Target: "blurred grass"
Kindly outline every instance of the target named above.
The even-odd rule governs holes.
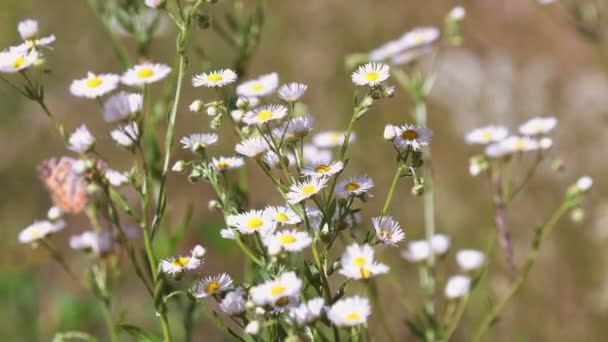
[[[583,105],[565,105],[567,87],[580,75],[589,73],[602,80],[607,78],[591,48],[575,34],[558,13],[556,21],[543,13],[531,1],[515,0],[506,2],[463,2],[468,12],[464,27],[465,47],[454,51],[473,55],[479,69],[467,69],[450,54],[445,71],[460,77],[448,79],[444,85],[453,95],[438,93],[430,108],[430,125],[435,132],[433,147],[439,230],[452,235],[455,248],[482,248],[492,223],[487,183],[467,175],[467,159],[474,151],[463,144],[462,133],[476,125],[497,121],[512,125],[533,115],[557,115],[561,122],[557,134],[556,149],[568,168],[565,173],[554,176],[547,166],[516,202],[507,220],[513,229],[517,261],[522,259],[536,226],[556,203],[563,187],[583,172],[595,176],[596,202],[605,196],[607,161],[601,148],[608,145],[602,101],[603,87],[586,79],[576,85],[590,85],[577,99]],[[42,113],[1,84],[0,93],[0,173],[0,297],[6,304],[0,307],[0,341],[48,341],[57,330],[81,330],[104,337],[100,315],[91,298],[73,283],[41,251],[31,251],[15,242],[18,231],[46,213],[50,202],[34,169],[40,160],[66,153]],[[251,75],[277,70],[283,81],[297,80],[310,85],[305,101],[317,121],[317,130],[342,128],[349,119],[353,87],[343,64],[345,54],[367,51],[417,25],[440,25],[451,4],[439,0],[423,2],[388,0],[331,1],[314,0],[303,2],[269,1],[268,20],[259,51],[253,61]],[[593,215],[579,227],[565,221],[548,243],[532,276],[493,330],[489,341],[602,341],[608,334],[605,320],[608,304],[595,300],[606,295],[606,240],[597,239],[592,233]],[[53,0],[5,1],[0,2],[0,48],[17,42],[16,23],[26,17],[39,19],[42,32],[58,35],[49,63],[54,68],[49,78],[48,102],[69,131],[84,121],[95,132],[104,155],[110,155],[115,168],[126,167],[127,158],[113,147],[108,134],[110,127],[101,120],[96,103],[69,96],[68,85],[89,70],[121,72],[104,33],[83,1]],[[201,243],[209,248],[204,274],[230,270],[239,279],[243,259],[231,243],[218,237],[222,217],[206,210],[210,192],[204,185],[187,183],[181,175],[170,175],[171,221],[176,225],[190,203],[194,205],[194,216],[182,249]],[[376,198],[384,197],[392,172],[392,154],[380,137],[385,123],[403,123],[410,104],[402,93],[377,105],[357,128],[358,140],[352,148],[349,175],[366,173],[376,180]],[[502,257],[498,254],[487,282],[490,290],[475,296],[455,340],[464,341],[488,307],[494,294],[503,290],[508,282]],[[131,278],[116,295],[130,323],[145,324],[155,321],[151,306],[139,285]],[[409,195],[409,188],[402,186],[391,210],[405,227],[408,239],[422,237],[421,201]],[[546,81],[530,88],[544,90],[544,95],[531,97],[541,104],[527,106],[514,94],[529,82],[524,76],[534,75],[530,66],[534,60],[551,69]],[[400,260],[397,251],[382,252],[400,278],[406,296],[418,298],[416,269]],[[185,107],[195,98],[207,99],[207,94],[187,87],[178,122],[178,133],[208,130],[201,118],[192,116]],[[213,63],[228,67],[227,49],[207,30],[195,34],[213,54]],[[262,207],[266,202],[268,183],[251,167],[252,208]],[[463,108],[465,81],[473,78],[475,70],[485,72],[478,98],[472,98],[476,106]],[[389,317],[406,318],[393,289],[385,282],[380,288]],[[151,54],[156,61],[171,62],[173,44],[171,35],[155,41]],[[207,320],[197,320],[197,336],[216,341],[222,338]],[[88,228],[83,217],[73,217],[59,242],[65,246],[65,237]],[[457,270],[451,259],[439,272],[444,279]],[[380,203],[373,200],[363,213],[367,219],[379,210]],[[409,336],[403,323],[396,320],[390,324],[403,336]],[[231,144],[225,141],[218,153],[231,154]],[[192,61],[188,75],[200,71],[201,66]],[[156,247],[162,253],[170,248],[160,241]],[[181,324],[177,312],[171,319],[176,326]],[[83,265],[83,260],[71,260],[76,265]]]

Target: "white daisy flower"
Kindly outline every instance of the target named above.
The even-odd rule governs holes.
[[[294,82],[282,85],[278,90],[279,97],[284,100],[288,102],[295,102],[299,100],[304,94],[307,90],[308,86],[305,84]]]
[[[469,249],[465,249],[457,252],[456,256],[456,260],[458,264],[463,271],[470,271],[475,270],[481,267],[485,261],[485,257],[483,252],[477,250]]]
[[[446,253],[449,249],[451,244],[450,239],[447,235],[441,234],[436,234],[431,237],[431,247],[434,253],[438,255],[442,255]]]
[[[38,59],[39,55],[35,50],[29,52],[23,51],[4,51],[0,52],[0,72],[5,73],[15,73],[26,69],[35,64]]]
[[[120,172],[112,169],[108,169],[105,173],[105,177],[111,185],[115,187],[119,187],[129,181],[129,174],[126,172]]]
[[[464,296],[469,292],[471,283],[471,278],[467,276],[461,275],[457,275],[449,278],[446,284],[445,291],[445,296],[450,299],[460,298]]]
[[[320,148],[330,148],[335,147],[342,146],[345,140],[346,132],[340,131],[327,131],[318,133],[313,136],[313,144]],[[354,142],[356,138],[355,133],[352,131],[349,140],[349,144]]]
[[[104,120],[107,122],[112,123],[124,121],[135,118],[143,110],[143,95],[136,93],[119,92],[119,93],[113,95],[104,103]]]
[[[136,144],[139,140],[139,128],[137,122],[131,122],[131,123],[115,129],[111,131],[111,137],[118,145],[129,148]]]
[[[281,160],[285,161],[285,159],[280,159],[275,152],[271,151],[267,151],[264,155],[262,159],[269,167],[277,168],[281,168],[281,163],[280,165]],[[287,160],[287,164],[286,166],[288,167],[293,164],[293,159],[291,154],[286,154]]]
[[[250,295],[253,302],[259,306],[270,305],[276,307],[284,307],[292,303],[294,298],[298,297],[303,284],[301,279],[298,278],[294,271],[282,273],[276,279],[267,281],[250,289]]]
[[[353,72],[351,77],[354,84],[361,86],[375,86],[381,83],[389,78],[390,74],[390,70],[389,66],[384,64],[378,63],[369,63],[359,67]]]
[[[246,311],[246,303],[244,297],[245,294],[243,289],[239,287],[235,290],[227,293],[219,305],[222,311],[229,316],[233,316],[238,315]]]
[[[69,149],[75,152],[80,153],[84,153],[90,151],[93,147],[95,142],[95,138],[89,131],[85,125],[83,124],[74,131],[70,136],[68,141],[69,143]]]
[[[257,136],[259,137],[251,137],[244,140],[237,144],[235,148],[235,151],[240,154],[252,158],[258,158],[264,155],[269,149],[268,144],[264,138]]]
[[[38,34],[39,26],[37,21],[32,19],[26,19],[20,22],[19,21],[17,28],[20,35],[23,40],[27,40],[33,38]]]
[[[221,172],[236,169],[241,167],[245,164],[244,160],[240,157],[223,157],[215,158],[215,156],[212,160],[212,164],[216,171]]]
[[[225,273],[220,274],[215,276],[207,276],[197,284],[193,290],[194,297],[199,299],[203,298],[223,292],[228,291],[232,287],[233,281],[229,275]]]
[[[499,142],[500,149],[505,153],[525,152],[539,149],[539,144],[537,140],[527,137],[511,136]]]
[[[489,157],[492,158],[498,158],[503,156],[509,153],[500,142],[499,142],[488,145],[484,150],[484,154]]]
[[[325,308],[325,303],[323,298],[319,297],[311,299],[306,303],[302,303],[298,306],[290,309],[289,314],[290,318],[300,325],[307,325],[316,322],[321,316]]]
[[[96,98],[104,95],[116,89],[119,84],[119,76],[114,74],[101,74],[97,75],[91,72],[88,72],[87,77],[72,81],[70,88],[70,92],[75,96],[89,98]]]
[[[401,228],[399,223],[390,216],[386,216],[382,217],[377,217],[371,218],[375,229],[376,235],[381,242],[388,245],[396,246],[398,242],[399,242],[405,239],[405,234]]]
[[[430,143],[432,135],[432,131],[428,128],[411,125],[404,125],[396,129],[396,137],[394,141],[395,145],[402,149],[405,149],[409,147],[413,148],[415,150],[419,150],[421,146],[426,146]]]
[[[537,135],[546,134],[553,130],[557,124],[557,119],[554,117],[535,117],[522,124],[518,129],[521,134],[527,136],[533,136]]]
[[[292,225],[299,224],[302,220],[292,209],[288,207],[278,206],[270,206],[264,209],[264,214],[271,218],[275,223],[285,225]]]
[[[342,170],[344,166],[343,162],[339,161],[332,161],[328,159],[319,159],[315,161],[304,166],[301,173],[307,176],[320,177],[329,177],[336,174]]]
[[[434,50],[432,46],[424,46],[419,48],[406,50],[401,53],[396,55],[391,58],[391,63],[394,65],[404,65],[412,62],[422,57],[423,56],[428,54]],[[407,45],[404,47],[407,48]]]
[[[369,54],[369,59],[372,61],[379,62],[395,56],[400,53],[407,48],[407,44],[402,40],[392,40],[373,50]]]
[[[486,144],[500,141],[506,138],[508,134],[508,129],[502,126],[489,125],[484,127],[474,129],[465,135],[465,140],[467,144]]]
[[[21,44],[16,46],[10,47],[9,50],[14,52],[25,53],[29,51],[34,51],[40,47],[47,47],[50,49],[48,46],[56,40],[56,38],[53,34],[48,36],[35,39],[36,38],[27,40]]]
[[[306,163],[311,162],[317,159],[323,159],[330,160],[333,158],[333,154],[330,150],[326,150],[320,149],[313,145],[309,144],[305,144],[303,147],[303,161]]]
[[[374,184],[372,179],[366,176],[361,176],[357,177],[353,177],[340,181],[337,185],[335,191],[336,195],[339,197],[358,196],[368,192],[368,191],[374,187]]]
[[[159,64],[145,63],[143,64],[135,65],[124,73],[121,80],[124,84],[131,86],[141,86],[159,81],[166,77],[171,71],[170,67],[164,64]]]
[[[248,112],[243,119],[246,124],[251,125],[266,123],[273,120],[277,120],[283,118],[288,114],[288,108],[282,105],[269,105],[260,107]]]
[[[428,241],[424,240],[418,240],[416,241],[411,241],[408,245],[406,249],[402,251],[402,257],[406,260],[414,263],[425,260],[431,255],[432,250]]]
[[[464,7],[460,6],[455,6],[457,7],[452,8],[448,14],[448,17],[452,20],[458,21],[463,20],[466,14],[466,11]]]
[[[188,149],[195,153],[196,153],[206,148],[211,145],[215,144],[218,140],[218,135],[214,133],[207,134],[199,133],[195,133],[188,136],[185,136],[180,139],[180,143],[182,144],[184,149]]]
[[[228,226],[236,228],[241,234],[250,234],[258,232],[263,236],[270,234],[274,229],[273,219],[267,215],[267,213],[263,210],[251,210],[246,212],[235,215],[231,215],[227,217],[227,222]]]
[[[277,73],[269,73],[271,74],[262,75],[257,79],[251,80],[244,82],[237,86],[236,91],[238,95],[250,98],[251,97],[256,97],[269,95],[273,93],[278,86],[278,82],[279,82]]]
[[[327,316],[330,321],[337,326],[347,326],[349,327],[367,323],[367,317],[371,314],[371,307],[368,299],[358,296],[354,296],[341,299],[337,301],[331,306],[327,312]]]
[[[279,140],[283,139],[283,141],[288,142],[292,142],[305,137],[311,131],[314,120],[309,114],[305,116],[299,116],[292,119],[284,122],[278,127],[272,130],[272,134],[275,139]]]
[[[233,71],[229,69],[221,69],[223,70],[213,71],[208,73],[204,73],[197,75],[193,77],[192,83],[194,87],[202,87],[200,86],[209,87],[222,87],[229,84],[235,82],[237,78],[237,74]]]
[[[581,192],[586,192],[591,188],[593,184],[593,180],[591,177],[587,176],[581,176],[577,181],[575,185]]]
[[[290,187],[290,191],[286,195],[287,201],[291,204],[296,204],[315,195],[327,185],[327,180],[324,176],[323,178],[312,178],[295,184]]]
[[[360,246],[355,243],[355,244],[348,246],[340,261],[341,265],[340,274],[353,279],[370,279],[377,275],[386,273],[389,271],[389,267],[383,264],[374,261],[374,251],[372,247],[367,244]]]
[[[69,242],[70,248],[77,250],[82,250],[96,254],[101,254],[107,252],[111,249],[112,243],[110,234],[106,233],[99,234],[93,231],[86,231],[79,235],[71,236]]]
[[[406,46],[407,49],[419,48],[430,44],[434,42],[438,39],[440,34],[439,30],[435,27],[419,27],[421,28],[416,28],[406,33],[400,38]]]
[[[165,6],[166,4],[166,0],[145,0],[145,5],[152,8],[159,9]]]
[[[311,245],[312,239],[307,232],[299,232],[296,230],[283,230],[264,236],[263,243],[267,248],[269,255],[277,255],[283,250],[290,252],[299,252]]]
[[[65,228],[66,225],[64,220],[58,220],[53,222],[44,220],[45,221],[36,221],[32,224],[24,229],[19,233],[18,238],[19,242],[23,244],[27,244],[35,242],[43,239],[48,236]]]
[[[170,258],[161,260],[160,265],[161,271],[166,274],[171,275],[175,275],[187,270],[192,270],[197,268],[201,265],[202,261],[199,259],[192,256],[180,256],[176,258]]]

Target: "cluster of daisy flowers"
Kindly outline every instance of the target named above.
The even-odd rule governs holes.
[[[51,49],[50,45],[56,40],[55,35],[41,36],[39,32],[39,25],[37,21],[30,19],[19,22],[17,29],[22,40],[20,44],[9,47],[0,53],[0,73],[18,73],[38,64],[43,64],[42,57],[41,48]]]

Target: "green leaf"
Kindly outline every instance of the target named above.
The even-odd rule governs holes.
[[[139,327],[132,325],[126,324],[122,324],[118,327],[133,337],[139,342],[160,342],[161,338]]]

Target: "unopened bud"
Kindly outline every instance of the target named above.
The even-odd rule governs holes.
[[[245,329],[245,332],[250,335],[256,335],[259,333],[260,329],[260,325],[259,321],[255,320],[252,321],[248,323]]]
[[[247,310],[253,310],[256,306],[256,304],[252,301],[247,301],[245,305]]]
[[[259,316],[263,316],[266,312],[267,311],[263,308],[258,306],[258,307],[255,308],[254,313]]]
[[[206,253],[206,249],[200,245],[196,245],[192,251],[192,255],[197,259],[203,259]]]
[[[173,164],[172,171],[177,172],[181,172],[185,171],[186,167],[186,163],[182,160],[178,160],[174,165]]]
[[[212,117],[217,115],[217,108],[214,106],[208,106],[206,109],[206,111],[207,115]]]
[[[210,211],[214,211],[222,208],[219,201],[215,200],[210,200],[208,203],[208,208]]]
[[[196,100],[192,102],[189,107],[190,111],[198,113],[202,111],[204,107],[204,105],[203,101],[199,100]]]
[[[239,97],[236,102],[236,104],[237,108],[242,109],[247,109],[249,105],[250,101],[245,97]]]
[[[393,125],[389,124],[385,126],[384,130],[384,134],[383,136],[385,141],[392,141],[395,139],[396,135],[396,127]]]
[[[571,220],[575,223],[580,223],[584,220],[585,214],[583,209],[579,207],[576,207],[578,208],[574,208],[570,213],[570,216]]]
[[[411,191],[412,195],[416,196],[420,196],[424,194],[424,185],[422,184],[416,184],[412,187]]]
[[[62,215],[62,213],[61,209],[55,206],[54,206],[50,208],[47,213],[47,218],[51,221],[55,221],[59,219]]]

